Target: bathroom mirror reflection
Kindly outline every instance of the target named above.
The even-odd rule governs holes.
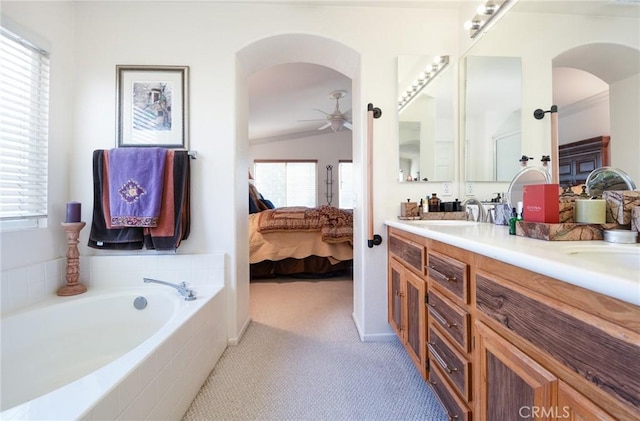
[[[454,147],[455,127],[454,96],[456,81],[452,63],[448,56],[420,55],[400,55],[398,59],[398,79],[399,107],[398,111],[399,131],[399,171],[398,180],[402,182],[431,181],[450,181],[454,179],[455,157]],[[414,92],[413,83],[421,78],[427,81],[421,89],[417,85]],[[407,96],[407,90],[413,91],[413,96],[401,102],[400,97]],[[443,57],[447,57],[447,63],[443,62]],[[437,63],[434,67],[434,56]]]
[[[521,57],[526,76],[522,81],[521,153],[534,157],[537,163],[541,156],[551,154],[548,117],[538,122],[531,117],[533,110],[540,108],[548,110],[551,105],[558,105],[559,146],[577,144],[582,141],[599,137],[609,137],[609,160],[595,161],[587,170],[592,170],[594,166],[609,165],[623,169],[634,179],[640,179],[640,168],[637,164],[637,158],[640,154],[640,119],[640,100],[629,92],[640,92],[640,8],[637,4],[599,0],[563,2],[541,2],[519,0],[492,29],[472,46],[465,56],[502,56]],[[466,167],[467,163],[474,164],[476,151],[466,148],[474,146],[465,143],[465,181],[481,181],[489,178]],[[489,80],[492,75],[484,74],[482,79]],[[576,166],[570,171],[579,171]],[[581,161],[571,162],[578,165]]]
[[[466,71],[465,108],[465,179],[475,181],[510,181],[520,169],[519,159],[521,155],[521,91],[522,81],[521,58],[514,57],[467,56],[465,60]]]

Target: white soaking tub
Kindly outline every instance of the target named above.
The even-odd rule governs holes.
[[[2,318],[1,326],[1,419],[115,419],[119,417],[134,419],[155,418],[180,419],[226,346],[225,311],[221,286],[190,285],[197,293],[197,300],[187,302],[173,289],[165,286],[144,284],[139,287],[95,290],[73,297],[53,297],[45,302]],[[133,301],[138,297],[144,297],[148,303],[144,309],[136,309]]]

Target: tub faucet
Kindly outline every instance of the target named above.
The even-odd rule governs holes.
[[[472,197],[465,200],[462,204],[463,209],[467,214],[467,220],[474,220],[478,222],[486,222],[486,212],[484,207],[481,202],[477,199]],[[477,220],[474,216],[473,210],[469,206],[469,204],[478,206],[478,215]]]
[[[174,288],[183,296],[186,301],[192,301],[196,299],[196,293],[194,290],[187,288],[186,282],[182,282],[178,284],[168,282],[149,278],[143,278],[144,283],[155,283],[168,286]]]

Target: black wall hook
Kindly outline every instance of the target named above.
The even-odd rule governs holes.
[[[558,108],[556,105],[552,105],[550,110],[546,111],[545,111],[541,109],[536,109],[533,113],[534,118],[538,120],[543,119],[545,114],[548,113],[554,113],[558,112]]]
[[[381,117],[382,113],[381,109],[377,107],[374,107],[372,103],[369,103],[368,106],[368,111],[373,111],[373,116],[376,120],[377,119],[380,117]]]

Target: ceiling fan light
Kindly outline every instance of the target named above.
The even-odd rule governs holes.
[[[336,132],[341,130],[343,124],[342,120],[331,120],[330,122],[330,126],[333,131]]]

